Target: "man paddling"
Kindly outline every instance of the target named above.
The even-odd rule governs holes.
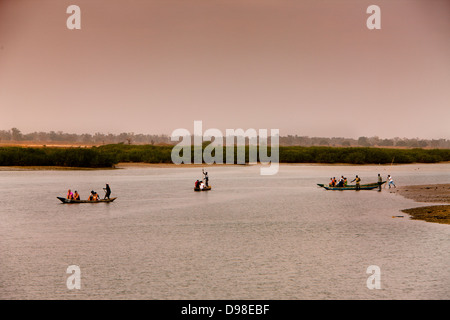
[[[108,183],[107,185],[106,183],[106,187],[104,188],[102,189],[104,189],[106,193],[104,199],[108,198],[109,200],[110,198],[111,190]]]
[[[206,172],[204,172],[203,168],[202,170],[202,174],[203,172],[205,182],[205,186],[207,187],[209,186],[208,181],[209,180],[208,173]]]

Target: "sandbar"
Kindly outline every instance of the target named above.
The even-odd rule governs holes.
[[[401,211],[410,215],[411,215],[411,219],[421,220],[444,224],[450,224],[450,184],[436,184],[432,185],[423,185],[403,186],[395,188],[395,192],[406,198],[419,202],[432,203],[441,203],[438,205],[433,205],[407,209]]]

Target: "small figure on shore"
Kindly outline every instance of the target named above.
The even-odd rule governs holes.
[[[107,185],[106,183],[106,187],[104,188],[102,189],[104,189],[106,193],[104,199],[108,198],[109,200],[110,198],[111,190],[108,183]]]
[[[357,176],[359,175],[356,175],[355,179],[350,182],[354,182],[355,180],[356,184],[356,190],[360,190],[360,183],[361,179]]]
[[[378,174],[378,186],[380,192],[381,190],[382,182],[382,178],[380,174]]]
[[[396,187],[396,186],[393,180],[392,176],[388,175],[388,182],[389,188],[390,190],[392,184],[393,185],[395,189]]]

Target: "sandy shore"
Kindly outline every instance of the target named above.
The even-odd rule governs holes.
[[[406,186],[396,187],[395,192],[407,198],[420,202],[446,203],[450,203],[450,184],[438,184],[434,185],[422,185]]]
[[[393,191],[407,198],[418,202],[441,203],[441,205],[434,205],[401,210],[411,216],[411,219],[417,219],[437,223],[450,224],[450,201],[450,184],[438,184],[434,185],[419,185],[398,187]]]

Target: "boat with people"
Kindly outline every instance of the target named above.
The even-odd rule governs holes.
[[[205,185],[203,188],[198,187],[194,187],[194,191],[209,191],[211,190],[211,186],[206,187]]]
[[[355,184],[351,186],[341,187],[337,187],[323,186],[324,189],[329,190],[338,190],[342,191],[347,190],[358,190],[358,189]],[[378,188],[378,184],[374,185],[370,185],[372,186],[365,185],[367,186],[360,185],[359,190],[372,190],[376,188]]]
[[[110,197],[111,191],[109,184],[106,184],[106,187],[102,189],[105,191],[105,195],[103,199],[102,199],[98,193],[93,190],[90,193],[87,200],[81,200],[81,198],[79,194],[76,190],[73,194],[70,188],[68,191],[66,197],[57,197],[61,202],[66,203],[91,203],[110,202],[114,201],[117,197],[112,198]]]
[[[207,191],[211,190],[211,186],[209,185],[209,181],[208,172],[205,172],[202,168],[202,172],[204,176],[203,180],[196,180],[194,184],[194,191]]]
[[[361,184],[360,187],[378,187],[378,182],[374,182],[376,183]],[[316,184],[320,187],[325,188],[325,187],[330,188],[334,188],[339,189],[344,188],[342,187],[337,187],[339,186],[332,187],[328,185],[322,184]],[[346,187],[355,188],[356,188],[356,185],[348,185],[344,187]],[[386,183],[386,181],[381,182],[381,186],[382,185]]]
[[[106,203],[113,202],[117,197],[107,199],[89,200],[81,200],[69,199],[62,197],[57,197],[61,202],[66,204],[85,203]]]

